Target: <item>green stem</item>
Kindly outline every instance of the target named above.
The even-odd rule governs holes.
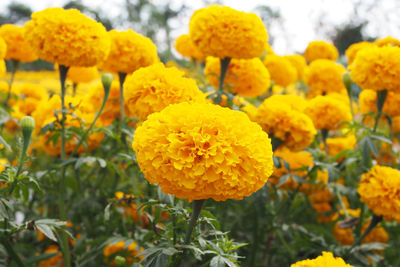
[[[11,95],[11,89],[15,78],[15,74],[19,67],[19,61],[14,59],[12,60],[12,64],[13,68],[12,69],[11,78],[9,82],[9,86],[7,96],[5,101],[4,104],[5,106],[9,105],[7,103]]]
[[[77,83],[73,83],[73,95],[72,93],[73,97],[77,94],[76,93],[78,85]]]
[[[21,267],[25,267],[26,266],[22,260],[18,255],[11,244],[10,244],[9,240],[5,237],[3,237],[2,239],[1,237],[1,242],[7,251],[9,255],[17,264],[17,265]]]
[[[382,91],[377,91],[377,114],[376,114],[374,126],[373,131],[375,133],[377,129],[380,117],[381,117],[384,103],[386,99],[388,91],[386,90],[380,90]]]
[[[65,125],[66,115],[65,98],[66,90],[65,83],[67,74],[69,67],[61,65],[60,64],[59,69],[61,88],[61,105],[62,111],[61,109],[62,114],[61,125],[61,160],[63,164],[66,159],[66,154],[65,145],[66,141],[65,132]],[[66,175],[66,167],[64,163],[61,169],[61,179],[59,185],[59,190],[58,199],[60,219],[64,221],[67,219],[65,204],[66,188],[65,173]],[[61,232],[61,242],[64,244],[61,246],[63,249],[63,253],[65,265],[67,267],[71,267],[70,260],[70,253],[68,241],[68,238],[65,232]]]
[[[253,218],[253,242],[251,251],[250,266],[255,266],[256,259],[257,255],[257,249],[259,241],[259,230],[258,232],[259,224],[258,215],[258,211],[255,207],[254,209]]]
[[[124,125],[125,118],[125,114],[124,112],[125,108],[124,103],[123,86],[127,75],[126,73],[119,72],[118,75],[119,75],[120,89],[120,119],[121,121],[120,126],[120,130],[122,130]]]
[[[220,59],[220,69],[219,86],[219,90],[223,91],[223,86],[227,70],[228,70],[229,64],[231,60],[232,59],[228,57],[226,58]]]
[[[324,146],[324,149],[327,155],[329,155],[329,149],[326,141],[328,136],[329,130],[325,129],[322,129],[321,132],[322,141]]]
[[[361,244],[362,240],[369,234],[378,223],[382,221],[382,217],[380,216],[373,215],[373,217],[369,225],[365,231],[363,233],[354,243],[351,247],[350,250],[357,246]]]
[[[361,231],[364,217],[365,213],[365,205],[363,204],[362,203],[361,210],[358,222],[356,226],[355,232],[357,237],[359,237],[361,235]]]

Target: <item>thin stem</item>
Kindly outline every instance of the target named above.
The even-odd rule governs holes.
[[[376,114],[374,126],[373,131],[375,133],[377,129],[380,117],[381,117],[384,103],[386,99],[388,91],[386,90],[380,90],[382,91],[377,91],[377,114]]]
[[[9,86],[7,95],[6,99],[4,103],[5,106],[7,106],[7,103],[11,95],[11,89],[15,78],[15,74],[19,67],[19,61],[17,60],[12,60],[12,64],[13,68],[12,69],[11,78],[9,82]]]
[[[205,199],[201,199],[203,200],[197,200],[193,201],[192,212],[192,214],[187,231],[185,237],[184,243],[187,244],[191,243],[190,242],[192,233],[195,225],[200,214],[202,208],[205,202]]]
[[[369,234],[378,223],[382,221],[382,217],[380,216],[373,215],[373,217],[369,225],[365,231],[363,233],[354,243],[351,247],[350,250],[357,246],[361,244],[362,240]]]
[[[66,90],[65,83],[67,74],[69,67],[61,65],[60,64],[59,69],[61,88],[61,105],[62,111],[61,109],[62,114],[61,125],[61,158],[62,164],[66,159],[66,154],[65,145],[66,141],[65,134],[65,125],[66,115],[65,98]],[[67,219],[65,204],[66,186],[65,176],[66,172],[66,167],[63,163],[61,171],[61,179],[59,185],[59,197],[58,199],[60,219],[64,221]],[[65,265],[67,267],[71,267],[70,260],[70,253],[69,249],[68,238],[65,232],[61,232],[61,242],[64,244],[61,246],[63,249],[63,253]]]
[[[22,260],[18,255],[11,244],[10,244],[9,240],[5,237],[4,236],[1,240],[1,242],[7,251],[9,255],[17,264],[17,265],[21,267],[25,267],[26,266]]]
[[[77,83],[73,83],[73,94],[71,95],[75,96],[76,94],[77,89],[78,85]]]
[[[324,146],[324,149],[327,155],[329,155],[329,150],[326,140],[328,136],[329,130],[325,129],[322,129],[321,132],[322,141]]]
[[[226,58],[220,59],[220,69],[219,90],[223,90],[223,86],[227,70],[228,70],[229,64],[231,60],[232,59],[228,57]]]
[[[125,73],[120,72],[119,74],[118,72],[119,77],[120,87],[120,119],[121,121],[120,126],[120,130],[122,130],[124,125],[125,118],[124,109],[125,111],[124,102],[123,87],[127,74]]]

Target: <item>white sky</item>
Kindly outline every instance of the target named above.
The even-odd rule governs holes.
[[[275,9],[279,8],[282,18],[282,23],[274,23],[269,30],[275,37],[273,48],[279,54],[284,54],[296,52],[302,52],[310,41],[327,39],[327,32],[351,19],[355,6],[360,6],[358,10],[358,15],[369,22],[365,30],[370,35],[374,37],[379,37],[392,36],[400,39],[400,0],[263,0],[222,0],[221,2],[226,5],[241,11],[252,12],[257,5],[266,5]],[[199,0],[192,0],[188,1],[180,0],[170,0],[171,8],[178,7],[183,3],[191,9],[184,13],[176,20],[170,22],[173,29],[171,33],[173,38],[177,38],[180,34],[188,32],[188,25],[190,18],[192,12],[197,9],[203,7],[203,1]],[[118,13],[125,0],[83,0],[84,5],[95,6],[99,6],[103,10],[108,12],[111,17],[118,16]],[[18,2],[29,5],[35,11],[50,7],[61,6],[68,0],[18,0]],[[4,11],[5,7],[13,0],[0,0],[0,11]],[[163,4],[168,3],[168,0],[152,0],[156,4]]]

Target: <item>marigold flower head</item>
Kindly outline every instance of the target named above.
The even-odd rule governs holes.
[[[342,75],[346,72],[345,68],[341,65],[329,60],[325,59],[320,59],[314,61],[306,68],[304,76],[304,81],[306,85],[310,87],[311,91],[315,94],[321,95],[333,92],[340,92],[345,89],[342,79]]]
[[[7,51],[7,45],[3,38],[0,35],[0,60],[3,60],[5,58]]]
[[[314,60],[321,59],[325,59],[334,61],[339,58],[339,54],[337,48],[332,44],[325,41],[313,41],[308,44],[308,45],[305,51],[305,58],[306,58],[308,62],[313,62]]]
[[[44,252],[44,254],[50,254],[57,253],[52,257],[48,259],[42,261],[36,266],[39,267],[47,267],[58,266],[63,267],[64,265],[63,255],[62,254],[58,247],[59,246],[53,245],[49,245]]]
[[[6,166],[5,165],[9,164],[8,160],[5,158],[0,158],[0,173],[4,171],[6,168]]]
[[[67,80],[69,80],[76,84],[81,83],[88,83],[93,81],[99,77],[99,73],[97,68],[96,66],[90,67],[75,67],[73,66],[69,68],[67,75]]]
[[[353,234],[354,229],[350,227],[348,228],[344,228],[338,220],[333,229],[333,234],[335,238],[340,244],[344,246],[347,245],[352,245],[355,241]],[[383,225],[378,224],[377,226],[373,228],[369,234],[362,240],[362,244],[369,243],[379,242],[380,243],[387,243],[389,239],[389,236],[385,229],[381,226]],[[363,224],[361,232],[364,232],[367,228],[369,224],[368,220],[367,222]],[[347,210],[350,211],[352,210]]]
[[[377,95],[376,91],[372,90],[364,90],[360,93],[359,98],[360,112],[363,114],[370,112],[370,111],[377,112]],[[383,112],[388,114],[392,117],[395,117],[400,115],[400,93],[394,92],[388,92],[385,102],[383,106]]]
[[[142,68],[133,73],[132,75],[128,76],[124,84],[124,97],[125,103],[131,115],[136,117],[142,121],[146,120],[147,116],[155,112],[160,111],[171,104],[190,101],[197,102],[206,102],[205,96],[197,87],[195,80],[183,77],[184,73],[176,68],[175,67],[167,68],[161,63],[157,63],[148,67]]]
[[[353,135],[349,135],[345,137],[339,137],[327,138],[326,141],[328,147],[329,155],[332,157],[334,157],[340,153],[341,151],[353,149],[356,145],[357,144],[357,140],[355,136]],[[324,145],[320,144],[321,149],[324,149]],[[343,160],[343,157],[339,159],[339,161]]]
[[[297,80],[302,80],[304,75],[304,72],[307,66],[307,64],[306,59],[301,55],[295,54],[293,55],[288,55],[284,56],[285,58],[289,60],[292,65],[293,66],[294,66],[297,72]]]
[[[316,128],[320,130],[335,130],[339,128],[340,122],[347,121],[351,121],[352,118],[349,106],[342,102],[334,98],[327,96],[318,96],[309,101],[308,106],[305,111],[305,112],[312,120]]]
[[[359,187],[357,191],[359,192],[361,202],[366,203],[369,209],[372,210],[375,215],[379,216],[383,216],[384,219],[389,221],[394,220],[400,223],[400,172],[396,169],[389,167],[376,165],[368,172],[362,175]]]
[[[110,52],[106,60],[100,68],[104,70],[112,72],[131,73],[143,67],[146,67],[159,61],[156,45],[150,39],[132,30],[122,31],[112,30],[107,33],[111,40],[111,47]]]
[[[18,120],[27,115],[31,115],[36,109],[41,100],[47,98],[47,94],[45,89],[38,85],[30,83],[25,83],[23,84],[15,85],[11,88],[11,92],[18,98],[16,99],[10,99],[9,104],[13,109],[11,113],[12,117]]]
[[[358,52],[362,50],[363,49],[373,46],[374,44],[370,42],[364,41],[362,42],[355,43],[349,46],[345,52],[346,58],[347,56],[347,61],[349,65],[353,62]]]
[[[400,40],[397,39],[389,36],[390,37],[387,37],[375,40],[374,44],[380,47],[389,45],[390,46],[400,46]]]
[[[144,249],[142,248],[135,242],[130,243],[129,245],[125,244],[125,241],[118,241],[120,242],[109,243],[103,250],[103,254],[105,257],[104,261],[112,266],[115,266],[116,264],[114,260],[115,256],[119,254],[124,256],[128,264],[131,264],[135,262],[139,262],[143,257],[143,255],[139,255],[140,253],[144,251]]]
[[[282,95],[276,94],[278,95],[274,95],[268,98],[267,102],[281,102],[286,104],[290,106],[291,108],[300,112],[304,112],[308,104],[306,100],[302,97],[297,95],[289,94]]]
[[[184,57],[194,59],[200,62],[204,61],[205,56],[201,53],[197,47],[195,46],[190,38],[189,34],[182,34],[182,35],[178,37],[175,41],[175,49]]]
[[[294,150],[301,150],[309,146],[313,142],[316,131],[311,119],[308,116],[292,107],[284,102],[266,99],[258,108],[257,113],[254,119],[268,134],[283,141],[283,145]]]
[[[308,259],[300,261],[299,261],[291,265],[291,267],[343,267],[352,267],[352,265],[346,263],[342,258],[338,257],[335,258],[333,254],[331,252],[327,252],[323,251],[321,256],[316,257],[318,258],[312,259]]]
[[[230,85],[229,89],[236,94],[247,97],[255,97],[260,95],[267,91],[270,86],[270,76],[268,71],[259,58],[254,58],[252,59],[233,59],[231,60],[227,70],[224,82],[225,85]],[[213,57],[207,57],[204,72],[208,81],[215,87],[218,88],[219,84],[220,70],[220,59]]]
[[[286,87],[297,80],[297,70],[286,57],[275,55],[269,55],[264,58],[263,63],[267,68],[270,74],[272,80],[278,85]]]
[[[272,55],[276,54],[275,53],[272,48],[271,45],[270,45],[267,43],[266,42],[264,49],[265,56]]]
[[[5,56],[5,60],[17,60],[23,62],[30,62],[35,60],[38,58],[37,53],[34,52],[30,44],[26,40],[24,36],[24,27],[10,24],[5,24],[0,27],[0,37],[3,38],[7,46],[7,52]]]
[[[220,58],[238,58],[247,59],[261,56],[268,40],[268,36],[267,31],[261,19],[256,14],[241,12],[225,6],[212,5],[195,11],[191,18],[189,25],[189,34],[191,39],[200,52],[206,56],[212,56]]]
[[[348,68],[351,70],[350,74],[354,82],[358,84],[363,89],[369,89],[377,91],[381,90],[396,91],[400,91],[400,47],[395,47],[387,46],[381,47],[371,46],[373,47],[366,48],[357,53],[357,55],[354,61]]]
[[[271,142],[266,133],[255,123],[250,121],[245,113],[224,108],[217,105],[186,102],[169,106],[160,112],[152,114],[135,132],[133,146],[141,169],[149,182],[158,184],[165,193],[172,194],[180,198],[195,200],[212,198],[218,201],[224,201],[228,199],[240,199],[251,194],[264,186],[273,169],[272,151]]]
[[[110,51],[110,40],[103,25],[87,17],[78,10],[74,9],[66,10],[62,8],[48,8],[38,12],[35,12],[31,15],[32,19],[25,24],[25,36],[26,40],[41,59],[51,62],[66,66],[81,66],[85,67],[94,66],[98,64],[104,60]]]

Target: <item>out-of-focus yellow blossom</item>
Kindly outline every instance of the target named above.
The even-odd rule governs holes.
[[[7,45],[3,38],[0,35],[0,60],[3,60],[5,58],[7,51]],[[1,26],[0,28],[1,30]]]
[[[106,61],[102,64],[100,68],[107,71],[118,73],[132,73],[140,68],[149,66],[159,61],[156,46],[150,39],[132,30],[123,31],[112,30],[107,33],[111,40],[111,49]]]
[[[8,164],[8,160],[4,158],[0,158],[0,173],[4,171],[6,168],[5,164],[6,165]]]
[[[359,193],[361,202],[366,203],[369,209],[372,210],[375,215],[379,216],[383,216],[384,219],[389,221],[394,220],[400,223],[400,174],[399,170],[389,167],[376,165],[368,172],[363,174],[357,192]]]
[[[0,35],[4,40],[7,46],[7,52],[5,58],[7,60],[17,60],[23,62],[30,62],[36,60],[38,57],[36,53],[33,50],[29,43],[25,40],[24,33],[24,27],[14,25],[10,24],[5,24],[0,27]]]
[[[392,129],[393,133],[399,133],[400,131],[400,116],[395,116],[397,117],[392,117]]]
[[[374,44],[380,47],[389,45],[390,46],[395,46],[400,47],[400,40],[397,39],[389,36],[390,37],[387,37],[375,40]]]
[[[357,140],[355,136],[353,135],[349,135],[345,137],[339,137],[327,138],[326,141],[328,147],[329,155],[332,157],[334,157],[340,153],[341,151],[353,149],[356,145],[357,144]],[[323,151],[324,147],[324,146],[321,142],[320,146]],[[342,157],[337,160],[341,161],[345,158]]]
[[[58,246],[54,245],[49,245],[44,252],[44,254],[50,254],[57,253],[56,255],[48,259],[42,261],[36,266],[39,267],[53,267],[55,266],[64,267],[64,263],[63,256]]]
[[[225,6],[212,5],[198,10],[192,15],[189,25],[189,34],[191,39],[200,52],[206,56],[212,56],[220,58],[238,58],[247,59],[262,56],[268,37],[267,31],[261,19],[256,14],[241,12]]]
[[[232,59],[227,70],[224,82],[225,85],[232,86],[224,89],[230,89],[233,93],[248,97],[255,97],[260,95],[267,91],[270,86],[270,76],[268,71],[259,58],[254,58],[252,59]],[[207,57],[204,72],[208,81],[215,87],[218,88],[219,84],[220,70],[220,59],[213,57]]]
[[[276,54],[275,53],[272,48],[271,45],[270,45],[267,43],[266,43],[264,48],[265,54],[265,56],[272,55]]]
[[[189,34],[182,34],[182,35],[178,37],[175,41],[175,49],[184,57],[194,59],[199,62],[205,61],[204,60],[205,56],[201,53],[197,47],[195,46],[190,38]]]
[[[321,256],[316,257],[318,258],[312,259],[308,259],[296,262],[296,263],[291,265],[291,267],[352,267],[352,265],[346,263],[342,258],[338,257],[335,258],[334,256],[331,252],[327,252],[323,251]]]
[[[314,95],[324,95],[328,93],[336,92],[340,93],[342,91],[346,89],[342,81],[342,75],[346,72],[345,68],[341,65],[329,60],[325,59],[320,59],[314,61],[306,68],[304,76],[304,81],[308,87],[309,86],[311,90]]]
[[[206,102],[205,96],[198,88],[194,79],[182,77],[185,73],[173,67],[167,69],[161,62],[148,67],[142,68],[128,76],[124,84],[124,96],[125,104],[130,114],[142,121],[146,120],[147,116],[155,112],[160,111],[169,105],[172,104],[190,101],[191,102]]]
[[[381,90],[396,91],[400,91],[400,47],[395,47],[387,46],[381,47],[371,46],[373,47],[366,48],[358,52],[354,62],[348,67],[351,71],[350,74],[354,82],[358,84],[363,89],[369,89],[377,91]]]
[[[314,60],[321,59],[325,59],[334,61],[339,58],[339,54],[337,48],[332,44],[325,41],[313,41],[308,44],[308,45],[305,51],[305,57],[308,62],[313,62]]]
[[[312,121],[308,116],[287,104],[285,102],[266,99],[258,108],[257,113],[254,119],[263,129],[266,132],[270,135],[281,140],[285,146],[293,150],[302,150],[311,144],[314,138],[316,131]]]
[[[98,78],[99,78],[99,74],[98,70],[96,66],[90,67],[77,67],[73,66],[69,68],[67,75],[67,79],[75,84],[82,83],[88,83],[93,81]]]
[[[372,90],[364,90],[360,93],[359,98],[360,112],[363,114],[367,113],[372,111],[376,113],[377,111],[377,95],[376,91]],[[388,114],[392,117],[400,116],[400,93],[390,92],[388,92],[382,111]]]
[[[295,55],[291,55],[283,56],[288,59],[292,65],[296,68],[297,74],[297,80],[303,80],[304,74],[304,72],[307,66],[307,64],[306,60],[302,55],[294,54]]]
[[[296,81],[297,77],[297,71],[296,69],[287,58],[281,56],[275,55],[269,55],[264,58],[263,64],[267,67],[271,77],[275,84],[285,87]]]
[[[263,187],[273,170],[272,150],[271,141],[259,125],[250,121],[246,114],[211,104],[193,103],[181,103],[169,106],[160,112],[152,114],[135,132],[133,147],[136,152],[138,163],[147,180],[160,186],[163,192],[191,200],[205,199],[212,198],[218,201],[224,201],[228,199],[241,199],[252,194]]]
[[[144,251],[144,249],[139,246],[136,242],[134,242],[130,243],[127,247],[124,241],[120,241],[115,243],[110,243],[103,249],[103,253],[104,257],[105,257],[104,262],[110,264],[111,266],[115,266],[116,265],[115,260],[114,261],[115,256],[120,255],[124,257],[126,261],[126,263],[131,264],[135,262],[139,262],[143,257],[143,255],[139,255],[140,253]]]
[[[84,67],[95,66],[104,60],[107,56],[110,50],[110,39],[103,25],[89,18],[76,9],[66,9],[56,7],[54,8],[48,8],[41,11],[32,13],[32,20],[27,22],[24,27],[25,29],[25,38],[41,59],[51,62],[66,66],[80,66]]]
[[[293,109],[302,112],[304,112],[308,104],[306,100],[302,97],[297,95],[287,94],[285,95],[274,95],[268,98],[267,102],[282,102],[288,105]]]
[[[353,62],[358,52],[362,50],[363,49],[373,46],[374,44],[370,42],[364,41],[362,42],[355,43],[349,46],[345,52],[347,59],[349,65]]]
[[[309,101],[308,106],[305,111],[305,112],[312,120],[315,126],[319,130],[337,130],[340,126],[340,122],[347,121],[351,121],[352,118],[349,106],[342,102],[334,98],[327,96],[318,96]]]

